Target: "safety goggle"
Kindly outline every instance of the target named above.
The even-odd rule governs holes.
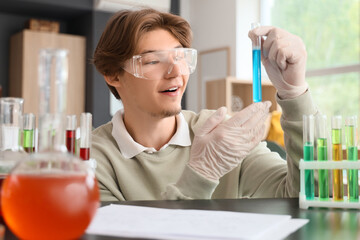
[[[197,52],[195,49],[187,48],[175,48],[173,49],[158,51],[150,52],[134,56],[125,63],[125,67],[123,69],[127,72],[138,78],[149,79],[154,80],[158,80],[163,78],[164,74],[170,74],[174,70],[179,71],[181,75],[188,75],[194,72],[196,67],[197,61]]]

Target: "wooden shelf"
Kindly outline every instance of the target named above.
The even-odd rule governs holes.
[[[215,80],[206,82],[206,109],[216,109],[222,106],[227,106],[229,115],[233,113],[232,102],[233,96],[236,96],[239,101],[243,104],[243,108],[249,105],[253,102],[252,97],[252,82],[248,80],[243,80],[237,79],[233,77],[228,77],[224,79]],[[276,90],[274,86],[269,82],[262,82],[262,95],[263,101],[267,100],[273,102],[270,111],[277,110],[279,107],[276,101]]]
[[[38,114],[38,62],[38,56],[40,48],[63,48],[69,51],[68,57],[69,65],[69,77],[67,85],[67,114],[75,114],[79,117],[81,113],[85,111],[85,76],[86,42],[85,37],[75,35],[33,31],[29,30],[24,30],[11,37],[10,44],[10,62],[9,79],[10,95],[14,97],[20,97],[24,99],[24,112]]]

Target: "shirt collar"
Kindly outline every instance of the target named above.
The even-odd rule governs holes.
[[[135,156],[144,151],[150,153],[157,152],[157,150],[153,148],[145,147],[138,143],[134,141],[134,140],[128,132],[124,124],[123,118],[124,110],[120,108],[115,114],[112,119],[112,126],[113,124],[112,134],[122,154],[126,158],[131,158]],[[160,151],[170,145],[189,146],[191,145],[191,143],[188,125],[181,111],[176,117],[177,124],[177,128],[176,132],[169,142],[162,147],[159,151]]]

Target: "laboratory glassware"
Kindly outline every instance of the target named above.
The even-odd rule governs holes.
[[[70,115],[66,116],[66,146],[69,153],[74,154],[75,154],[76,150],[76,132],[77,122],[76,115]]]
[[[4,181],[1,198],[4,210],[3,215],[7,225],[15,235],[22,239],[77,239],[83,234],[99,206],[99,191],[93,170],[86,164],[74,155],[68,153],[64,143],[65,129],[66,83],[68,75],[67,50],[59,49],[41,49],[39,55],[39,88],[40,92],[39,111],[39,152],[31,154],[25,159],[19,162]]]
[[[80,151],[80,158],[83,160],[89,160],[90,158],[91,137],[92,127],[92,114],[90,113],[82,113],[80,117],[80,145],[79,143],[80,148],[79,153]]]
[[[317,151],[317,161],[328,161],[327,146],[327,119],[326,115],[320,114],[316,116],[316,129],[317,147],[316,145]],[[325,169],[319,169],[318,172],[318,181],[319,199],[322,200],[329,200],[329,171]]]
[[[340,116],[333,116],[332,119],[332,131],[331,129],[332,136],[331,141],[332,139],[332,157],[334,161],[342,161],[343,157],[342,152],[342,117]],[[336,201],[342,201],[343,199],[343,170],[341,169],[334,169],[332,170],[333,176],[332,175],[333,183],[333,199]]]
[[[27,155],[23,150],[19,142],[20,128],[21,124],[20,123],[23,112],[23,105],[24,101],[22,98],[6,97],[4,98],[0,98],[0,163],[0,191],[2,187],[3,182],[17,162],[22,159]],[[2,216],[1,207],[0,205],[0,213]]]
[[[314,116],[312,115],[303,115],[303,157],[304,161],[314,161]],[[314,199],[314,171],[312,170],[306,170],[305,173],[305,191],[306,199]]]
[[[27,153],[31,153],[35,152],[35,115],[31,113],[25,113],[27,114],[23,114],[21,124],[22,124],[21,131],[21,144],[23,148]]]
[[[253,71],[253,86],[252,84],[253,90],[253,102],[261,102],[262,100],[261,76],[261,37],[257,37],[255,41],[252,44],[252,51]],[[255,29],[261,25],[258,23],[252,23],[251,25],[251,29]]]
[[[346,150],[347,160],[352,161],[357,161],[358,159],[358,150],[356,138],[356,127],[357,117],[355,116],[350,116],[352,117],[347,117],[345,120],[345,136]],[[347,171],[347,183],[348,197],[349,201],[354,201],[358,202],[359,198],[359,194],[358,173],[358,169],[350,169],[348,170]]]

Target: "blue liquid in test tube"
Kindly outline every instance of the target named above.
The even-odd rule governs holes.
[[[262,100],[261,78],[261,37],[258,37],[254,43],[253,41],[252,49],[253,69],[253,102],[261,102]],[[253,29],[260,26],[260,24],[258,23],[252,23],[251,25],[251,29]]]

